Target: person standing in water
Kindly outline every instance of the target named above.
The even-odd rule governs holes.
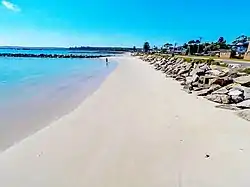
[[[106,58],[106,67],[108,67],[109,63],[108,58]]]

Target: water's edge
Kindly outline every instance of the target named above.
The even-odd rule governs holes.
[[[29,122],[26,124],[21,124],[19,129],[18,127],[14,130],[10,128],[6,127],[2,133],[1,131],[0,144],[0,152],[2,152],[13,146],[21,141],[26,138],[45,128],[54,122],[58,120],[64,116],[67,115],[73,111],[77,108],[85,101],[87,97],[94,93],[106,79],[116,68],[118,64],[116,62],[112,63],[112,64],[106,71],[100,72],[99,72],[98,76],[90,76],[83,86],[79,92],[79,97],[76,95],[70,98],[70,106],[56,106],[56,107],[58,111],[56,113],[52,113],[55,108],[47,108],[45,114],[41,114],[39,119],[33,119]],[[37,111],[35,112],[39,111],[39,106],[37,106]],[[43,109],[42,113],[45,110]],[[28,107],[30,106],[25,106]],[[49,116],[47,115],[50,114]]]

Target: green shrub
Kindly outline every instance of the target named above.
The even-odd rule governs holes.
[[[192,58],[184,58],[184,61],[190,63],[192,62]]]

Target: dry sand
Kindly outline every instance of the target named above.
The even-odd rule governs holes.
[[[130,57],[120,57],[118,67],[106,80],[97,91],[89,97],[74,111],[42,130],[3,152],[0,156],[0,187],[7,187],[250,187],[250,123],[238,117],[231,112],[214,108],[212,103],[181,91],[179,84],[173,80],[165,79],[164,75],[156,71],[145,63]]]

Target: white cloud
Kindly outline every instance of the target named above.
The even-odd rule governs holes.
[[[1,2],[4,7],[12,11],[16,12],[20,12],[21,10],[18,6],[6,0],[2,0],[2,2]]]

